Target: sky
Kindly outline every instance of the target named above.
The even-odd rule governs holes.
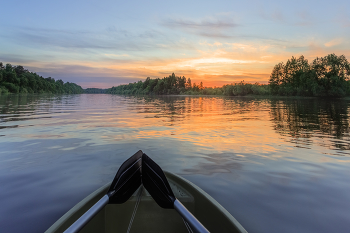
[[[228,1],[224,0],[208,1],[179,0],[175,1],[132,1],[105,1],[85,0],[65,1],[12,0],[1,2],[0,27],[0,62],[21,65],[31,71],[43,76],[76,83],[84,88],[93,87],[106,88],[150,78],[162,78],[174,73],[178,76],[184,76],[197,83],[202,81],[205,86],[218,86],[241,81],[267,83],[272,69],[277,63],[285,62],[293,56],[298,57],[303,54],[310,62],[317,57],[322,57],[332,53],[343,55],[350,61],[350,0],[316,1]]]

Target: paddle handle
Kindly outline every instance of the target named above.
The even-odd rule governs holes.
[[[68,228],[63,232],[65,233],[76,233],[80,231],[99,211],[109,202],[109,196],[106,194],[86,212],[77,220]]]
[[[174,208],[190,226],[192,230],[193,230],[197,233],[209,233],[209,231],[191,214],[181,202],[176,199],[175,198],[174,204]]]

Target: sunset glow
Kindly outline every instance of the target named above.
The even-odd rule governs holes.
[[[3,6],[6,10],[0,16],[0,61],[14,65],[22,65],[43,76],[76,83],[84,87],[95,87],[106,88],[145,79],[146,77],[157,78],[165,77],[172,73],[190,78],[195,82],[203,82],[205,86],[215,86],[242,81],[266,83],[275,64],[285,61],[293,56],[303,55],[310,60],[332,53],[350,58],[350,2],[338,0],[336,4],[332,2],[309,2],[301,5],[297,2],[286,4],[278,1],[264,2],[256,1],[247,3],[221,2],[201,2],[200,7],[195,3],[181,2],[169,4],[134,2],[106,2],[102,5],[92,1],[87,3],[78,1],[67,8],[67,2],[29,4],[19,1],[18,7],[14,8],[7,2]]]

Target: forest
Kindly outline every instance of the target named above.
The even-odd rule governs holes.
[[[173,74],[163,78],[152,79],[149,77],[144,81],[140,81],[110,88],[106,92],[113,94],[136,95],[174,95],[178,94],[199,95],[217,95],[234,96],[257,95],[299,96],[320,96],[341,97],[350,95],[350,83],[349,79],[350,73],[350,67],[349,63],[344,55],[338,56],[334,54],[330,54],[324,57],[317,58],[310,63],[302,55],[298,58],[293,57],[285,63],[281,62],[274,67],[269,80],[269,84],[249,83],[243,82],[228,84],[221,87],[203,87],[202,81],[198,84],[192,82],[190,78],[180,77]]]
[[[341,97],[350,95],[350,84],[349,80],[350,72],[350,65],[345,56],[344,55],[338,56],[334,54],[330,54],[326,56],[314,59],[310,64],[302,55],[298,58],[293,57],[285,63],[281,62],[275,66],[270,76],[269,83],[271,94],[277,95],[296,96],[318,96]]]
[[[145,81],[140,81],[114,87],[107,89],[91,88],[83,89],[78,85],[74,83],[65,83],[61,80],[56,80],[50,77],[45,78],[27,70],[22,66],[12,66],[10,63],[5,66],[0,61],[0,94],[9,93],[62,93],[66,94],[85,93],[98,94],[102,93],[132,95],[214,95],[237,96],[254,95],[299,96],[330,97],[339,97],[350,96],[350,65],[344,55],[338,56],[334,54],[330,54],[324,57],[317,58],[310,62],[303,56],[289,58],[286,63],[281,62],[274,66],[268,84],[252,83],[241,82],[228,84],[221,87],[204,87],[202,82],[193,84],[191,78],[176,76],[174,73],[168,77],[152,79],[148,76]]]
[[[1,61],[0,63],[0,94],[15,93],[44,93],[67,94],[76,94],[83,93],[82,87],[74,83],[67,82],[65,83],[61,80],[56,80],[50,77],[44,78],[35,73],[29,71],[20,65],[16,66],[12,66],[11,64],[6,64],[5,67]]]
[[[268,95],[269,93],[268,85],[263,85],[258,83],[252,84],[241,81],[240,83],[228,84],[221,87],[203,87],[203,83],[201,81],[199,84],[193,83],[190,78],[186,79],[183,75],[183,77],[176,76],[173,72],[173,74],[168,76],[161,79],[152,79],[149,77],[144,81],[140,81],[132,83],[125,85],[121,85],[108,89],[107,93],[113,94],[136,95],[179,95],[177,94],[186,95],[225,95],[229,96],[246,95],[252,94],[255,95]]]
[[[84,88],[84,93],[87,94],[105,94],[107,90],[108,89],[94,88],[86,88],[85,90]]]

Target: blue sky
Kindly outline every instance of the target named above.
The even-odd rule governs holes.
[[[339,55],[344,54],[350,61],[350,1],[192,1],[34,1],[15,1],[1,2],[0,27],[0,61],[14,65],[22,65],[32,71],[44,76],[76,83],[84,87],[109,87],[145,79],[146,77],[161,78],[172,73],[190,78],[197,82],[203,81],[205,86],[219,86],[223,84],[241,81],[258,82],[266,83],[275,64],[303,54],[309,60],[332,53]]]

